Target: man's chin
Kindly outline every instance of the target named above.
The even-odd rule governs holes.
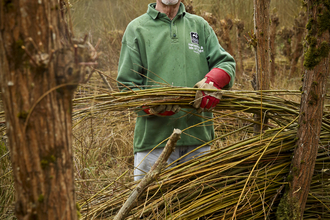
[[[168,5],[169,6],[178,4],[179,0],[161,0],[164,5]]]

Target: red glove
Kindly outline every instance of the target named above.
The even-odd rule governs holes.
[[[170,116],[175,114],[179,112],[182,109],[178,106],[180,105],[160,105],[149,108],[143,108],[143,111],[148,114],[153,115],[166,116]]]
[[[230,82],[231,78],[224,70],[218,68],[214,68],[207,74],[206,74],[205,78],[200,81],[196,83],[194,87],[204,89],[216,89],[220,90]],[[197,90],[195,97],[195,100],[193,106],[198,109],[198,112],[202,112],[205,108],[208,110],[212,110],[220,101],[222,94],[219,92],[213,92]]]

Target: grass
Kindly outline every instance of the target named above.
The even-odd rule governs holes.
[[[8,144],[6,140],[5,140],[2,135],[2,140],[0,140],[0,199],[0,219],[13,219],[14,204],[14,185],[12,176],[11,163],[9,157],[7,145]]]

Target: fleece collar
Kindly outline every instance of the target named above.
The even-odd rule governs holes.
[[[156,19],[160,17],[164,17],[164,15],[166,16],[165,14],[161,13],[155,9],[156,5],[156,3],[152,3],[148,5],[148,8],[147,13],[151,18],[155,20]],[[184,16],[186,12],[184,4],[181,2],[180,1],[180,6],[178,12],[176,16],[184,15],[182,16]]]

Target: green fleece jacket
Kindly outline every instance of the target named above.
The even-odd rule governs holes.
[[[235,62],[232,56],[225,51],[219,44],[218,40],[213,30],[209,25],[202,17],[187,13],[182,2],[176,17],[171,21],[166,14],[161,13],[155,9],[156,3],[148,4],[148,9],[147,13],[135,19],[128,25],[122,40],[122,46],[119,63],[117,80],[119,88],[123,90],[127,89],[120,84],[123,84],[133,89],[138,89],[153,88],[161,86],[169,86],[192,87],[199,81],[204,78],[207,73],[214,68],[219,68],[225,71],[230,77],[230,81],[223,89],[229,89],[233,84],[235,76]],[[145,114],[142,110],[138,112],[138,117],[136,123],[134,137],[134,152],[137,152],[151,149],[171,135],[173,128],[186,129],[177,144],[177,146],[195,145],[199,145],[214,139],[214,130],[212,122],[201,123],[214,116],[209,112],[204,112],[198,116],[195,110],[189,109],[185,109],[195,114],[188,114],[182,111],[172,116],[162,117]],[[199,123],[199,125],[192,128],[188,128]],[[166,142],[158,146],[164,147]]]

